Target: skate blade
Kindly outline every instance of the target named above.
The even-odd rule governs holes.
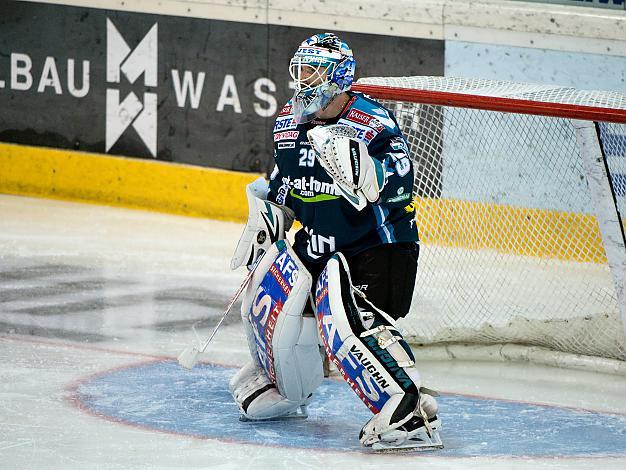
[[[240,415],[239,420],[241,422],[269,422],[282,421],[299,420],[303,420],[308,418],[308,413],[304,410],[300,409],[292,414],[282,416],[262,419],[253,419],[249,418],[244,415]]]
[[[426,436],[422,438],[410,439],[402,443],[398,443],[379,441],[375,443],[371,446],[374,451],[382,453],[391,452],[413,452],[432,451],[442,449],[444,446],[438,431],[434,430],[430,439]]]
[[[243,415],[240,415],[239,420],[241,422],[278,422],[283,421],[300,420],[304,420],[308,418],[308,415],[293,415],[278,417],[262,419],[251,419]]]

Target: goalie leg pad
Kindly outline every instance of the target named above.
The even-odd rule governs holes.
[[[244,295],[242,305],[242,318],[255,370],[238,374],[231,380],[231,392],[244,416],[250,419],[269,419],[292,413],[299,407],[308,403],[312,394],[324,377],[315,318],[301,316],[308,298],[311,284],[311,276],[287,242],[283,240],[272,245],[257,267]]]
[[[363,427],[360,438],[363,445],[370,446],[377,442],[387,442],[386,435],[395,446],[399,439],[395,429],[407,437],[419,427],[425,427],[430,432],[428,420],[436,421],[437,404],[431,396],[428,400],[420,393],[421,381],[411,350],[398,331],[392,318],[366,301],[359,304],[369,304],[369,309],[358,305],[353,293],[362,294],[352,286],[348,265],[342,254],[338,253],[332,257],[320,275],[316,288],[316,314],[322,340],[327,354],[351,387],[375,416]],[[432,416],[427,416],[425,406],[429,411]]]

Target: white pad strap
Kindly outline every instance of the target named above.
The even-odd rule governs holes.
[[[274,242],[284,239],[294,220],[293,212],[285,206],[281,206],[266,200],[269,189],[267,181],[263,178],[259,178],[245,187],[248,203],[249,213],[246,225],[234,253],[231,263],[231,270],[244,265],[251,269],[265,253]]]
[[[308,138],[317,155],[318,160],[327,173],[331,176],[344,197],[355,207],[360,210],[366,206],[368,201],[371,203],[376,202],[385,183],[385,173],[381,163],[370,156],[366,144],[358,140],[356,131],[351,126],[338,125],[317,126],[307,132]]]

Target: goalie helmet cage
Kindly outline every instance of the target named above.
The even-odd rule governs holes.
[[[362,78],[352,89],[374,97],[394,113],[405,135],[414,161],[416,221],[421,241],[418,275],[410,314],[400,322],[410,342],[432,357],[464,357],[470,359],[508,359],[626,374],[626,305],[625,301],[626,261],[623,218],[626,214],[626,95],[499,81],[442,77]]]

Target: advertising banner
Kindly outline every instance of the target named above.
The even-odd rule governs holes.
[[[300,42],[319,30],[281,26],[166,16],[14,1],[0,0],[0,141],[160,160],[233,170],[263,172],[270,168],[272,159],[271,130],[275,116],[293,92],[288,71],[288,62]],[[444,75],[444,41],[337,32],[352,47],[357,61],[357,76]]]

